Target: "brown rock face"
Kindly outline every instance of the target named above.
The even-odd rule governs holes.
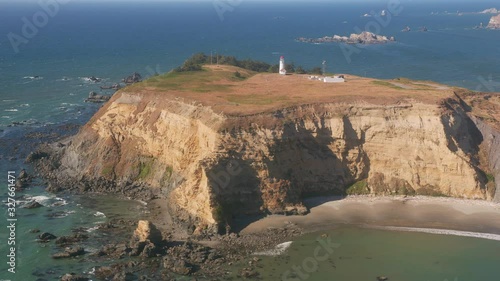
[[[492,17],[489,22],[488,27],[488,28],[493,29],[500,29],[500,14],[496,16],[494,16]]]
[[[138,221],[138,226],[134,232],[134,238],[140,242],[144,242],[148,241],[148,240],[154,244],[158,244],[162,241],[162,237],[161,232],[157,229],[155,225],[148,221],[142,220]]]
[[[159,93],[138,92],[134,93],[118,92],[60,152],[56,172],[51,173],[61,182],[67,179],[75,179],[68,186],[78,185],[80,190],[96,190],[102,192],[123,192],[132,197],[140,190],[153,192],[168,197],[170,212],[180,221],[195,225],[200,229],[227,223],[234,215],[272,213],[301,214],[307,212],[302,205],[303,197],[311,195],[357,193],[388,195],[394,194],[441,195],[463,198],[492,200],[495,190],[488,177],[491,158],[483,156],[496,150],[483,150],[484,136],[468,115],[470,110],[452,91],[431,93],[425,86],[421,91],[385,87],[372,94],[357,98],[356,93],[363,90],[354,81],[338,87],[347,87],[344,100],[317,103],[301,104],[254,113],[230,114],[213,110],[219,103],[208,106]],[[149,222],[141,221],[135,233],[140,241],[157,241],[161,238]],[[321,82],[318,87],[327,87]]]

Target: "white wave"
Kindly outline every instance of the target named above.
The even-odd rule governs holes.
[[[39,76],[26,76],[22,78],[24,79],[39,80],[44,78],[40,76]]]
[[[10,119],[13,117],[9,116],[3,116],[1,118],[6,119]]]
[[[71,81],[72,79],[73,78],[64,77],[60,79],[55,80],[61,82],[67,81]]]
[[[85,82],[94,83],[96,83],[104,81],[105,79],[98,77],[93,77],[96,79],[94,79],[91,77],[79,77],[79,79]]]
[[[28,199],[27,200],[17,199],[16,201],[16,205],[24,205],[30,202],[32,202],[32,200]]]
[[[64,218],[70,215],[70,214],[74,214],[76,212],[74,211],[67,211],[59,213],[58,213],[52,216],[52,218]]]
[[[14,102],[17,100],[13,100],[6,99],[2,100],[2,102]]]
[[[46,196],[39,195],[41,196],[37,196],[29,197],[28,196],[29,200],[33,200],[41,204],[53,198]]]
[[[6,109],[3,111],[10,112],[18,112],[18,109]]]
[[[97,211],[98,212],[94,213],[94,216],[99,217],[106,217],[104,213]]]
[[[24,104],[21,104],[20,107],[28,107],[31,105],[27,103]]]
[[[267,251],[257,252],[253,253],[253,255],[266,256],[278,256],[286,252],[287,249],[292,245],[292,241],[288,241],[277,245],[274,249],[266,250]]]
[[[95,275],[95,271],[96,269],[97,268],[93,267],[86,273],[88,274]],[[88,249],[85,250],[88,251]],[[91,252],[90,250],[89,252]]]
[[[57,201],[50,206],[63,206],[68,204],[67,201],[61,198],[56,197],[55,200]]]
[[[473,232],[453,230],[443,229],[422,228],[400,227],[386,226],[388,227],[369,227],[371,228],[387,230],[395,231],[414,232],[433,234],[442,235],[448,235],[466,237],[477,238],[491,240],[500,241],[500,235],[496,234],[487,233]]]
[[[96,226],[94,227],[89,228],[85,231],[89,232],[92,232],[100,228],[100,226]]]

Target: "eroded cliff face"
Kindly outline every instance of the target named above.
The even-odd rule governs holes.
[[[346,190],[354,193],[443,195],[463,198],[492,199],[495,190],[487,187],[488,180],[480,159],[482,136],[457,100],[450,98],[439,104],[426,104],[410,101],[393,105],[349,104],[328,103],[313,105],[304,105],[256,115],[231,117],[213,112],[210,108],[169,97],[121,92],[116,94],[71,141],[59,153],[57,179],[75,179],[89,190],[116,192],[120,189],[127,194],[133,185],[150,188],[156,196],[167,196],[170,207],[180,221],[188,222],[202,228],[226,222],[232,215],[263,213],[301,213],[305,211],[302,202],[303,196],[321,194],[345,194]],[[96,188],[95,182],[105,183]]]

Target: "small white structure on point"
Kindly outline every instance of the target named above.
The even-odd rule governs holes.
[[[284,56],[281,56],[280,59],[279,70],[279,74],[282,75],[286,75],[285,62]]]
[[[343,75],[338,75],[340,76],[328,77],[324,77],[323,80],[325,83],[341,83],[345,82],[345,79]]]

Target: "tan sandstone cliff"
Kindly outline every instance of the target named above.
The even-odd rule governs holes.
[[[306,77],[276,77],[271,74],[258,74],[242,82],[226,81],[227,85],[246,83],[242,93],[232,86],[228,91],[215,90],[207,93],[179,90],[160,90],[146,85],[126,88],[116,94],[60,152],[57,167],[59,184],[66,179],[74,179],[83,186],[80,190],[120,192],[133,195],[133,185],[152,190],[155,195],[168,197],[171,210],[181,220],[202,228],[224,222],[234,215],[262,213],[304,213],[302,198],[310,195],[354,193],[443,195],[463,198],[492,199],[495,191],[488,178],[488,160],[482,149],[483,137],[452,89],[430,84],[387,84],[354,77],[344,85],[330,85],[317,81],[308,81]],[[284,99],[276,99],[269,103],[260,102],[274,93],[271,85],[282,83],[271,79],[287,79],[283,85],[297,83]],[[334,93],[315,97],[302,95],[306,89],[312,92],[319,90]],[[245,91],[264,91],[260,98],[253,101]],[[270,87],[256,88],[267,81]],[[215,100],[205,100],[210,95]]]

